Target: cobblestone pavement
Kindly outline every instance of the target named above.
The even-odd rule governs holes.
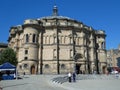
[[[2,86],[3,90],[120,90],[120,79],[91,79],[93,80],[89,79],[83,79],[82,80],[80,79],[75,82],[69,83],[70,82],[63,80],[65,79],[67,80],[65,75],[61,76],[63,75],[31,75],[29,76],[29,75],[22,78],[24,79],[14,80],[3,80],[0,82],[0,86]],[[62,83],[59,82],[61,81]],[[83,78],[83,76],[81,77]],[[88,78],[88,76],[86,77]],[[59,81],[56,81],[57,80]]]
[[[1,87],[2,85],[3,90],[67,90],[61,87],[55,86],[50,83],[53,83],[49,80],[53,79],[51,78],[56,76],[48,75],[50,76],[46,75],[33,75],[29,76],[26,76],[22,78],[24,79],[14,80],[2,80],[0,83]]]

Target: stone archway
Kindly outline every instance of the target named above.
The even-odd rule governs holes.
[[[76,70],[77,75],[78,74],[81,74],[80,68],[81,66],[81,64],[76,64],[76,68],[75,66]]]
[[[107,74],[106,73],[107,69],[106,71],[106,66],[103,66],[102,69],[103,74]]]
[[[35,66],[33,66],[35,65],[31,66],[31,74],[36,74],[35,70]]]

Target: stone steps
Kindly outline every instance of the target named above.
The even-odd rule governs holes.
[[[75,79],[80,80],[111,80],[120,79],[120,75],[77,75],[77,78]]]
[[[52,79],[52,82],[61,84],[68,81],[68,77],[67,76],[63,76],[61,77],[57,77]]]
[[[76,80],[120,80],[120,75],[92,75],[94,74],[90,75],[84,75],[80,74],[76,76]],[[54,83],[62,84],[66,82],[68,82],[68,76],[60,76],[53,78],[51,81]]]

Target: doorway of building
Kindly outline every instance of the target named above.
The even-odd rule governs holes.
[[[80,69],[81,64],[76,64],[76,74],[81,74]]]
[[[35,66],[33,66],[35,65],[31,66],[31,74],[35,74]]]
[[[106,66],[103,66],[102,69],[103,74],[106,74]]]

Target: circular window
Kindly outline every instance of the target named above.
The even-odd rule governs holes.
[[[45,68],[49,68],[49,65],[47,64],[45,64]]]
[[[24,68],[28,68],[28,64],[24,64]]]

